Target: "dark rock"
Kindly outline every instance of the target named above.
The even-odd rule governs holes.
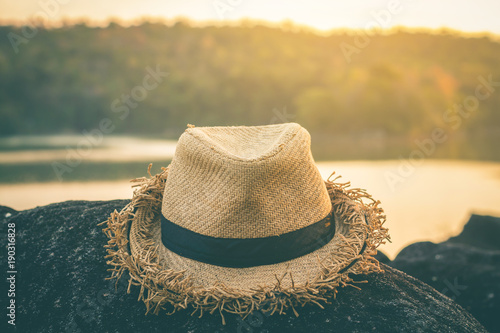
[[[380,251],[377,251],[377,255],[376,253],[375,257],[380,263],[389,264],[391,261],[386,254]]]
[[[484,216],[473,214],[465,226],[461,234],[446,241],[448,243],[453,243],[466,244],[475,247],[487,250],[493,250],[500,251],[500,217]]]
[[[75,201],[60,203],[20,212],[8,219],[16,225],[16,267],[18,272],[16,278],[16,326],[20,332],[280,332],[365,332],[369,331],[396,332],[486,332],[484,328],[467,312],[453,301],[422,282],[399,271],[384,265],[385,273],[358,276],[355,280],[366,280],[360,290],[350,287],[343,288],[332,303],[323,310],[313,305],[298,309],[300,316],[296,317],[292,314],[267,316],[258,311],[244,320],[232,315],[226,315],[227,325],[223,326],[219,315],[205,315],[201,318],[191,317],[189,311],[179,312],[171,316],[144,315],[146,306],[137,300],[138,289],[132,288],[132,294],[126,294],[126,278],[115,286],[114,282],[104,280],[109,275],[104,258],[106,238],[97,224],[107,218],[109,213],[124,206],[128,201],[117,200],[106,202],[91,202]],[[2,237],[1,244],[4,249],[6,240]]]
[[[1,221],[6,218],[8,218],[18,213],[17,212],[17,211],[11,208],[6,206],[1,206],[0,204],[0,221]]]
[[[417,278],[430,285],[443,294],[453,299],[472,314],[488,329],[492,332],[500,332],[500,271],[500,251],[493,249],[498,247],[500,236],[500,218],[484,217],[474,215],[464,229],[460,235],[442,243],[436,244],[428,242],[415,243],[403,249],[389,265]],[[496,238],[496,244],[492,242]]]

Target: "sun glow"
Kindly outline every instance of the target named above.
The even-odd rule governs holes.
[[[146,0],[140,2],[129,0],[86,1],[50,0],[41,1],[29,0],[16,1],[0,0],[0,21],[4,23],[25,24],[32,21],[43,21],[48,25],[61,22],[84,21],[94,25],[106,24],[110,19],[127,24],[134,24],[138,18],[155,18],[152,20],[171,21],[182,16],[192,21],[199,21],[220,24],[230,24],[246,19],[275,23],[292,22],[296,25],[304,25],[322,31],[345,28],[354,29],[380,28],[389,29],[398,26],[437,29],[445,27],[466,32],[488,32],[500,35],[500,21],[497,16],[500,11],[500,2],[492,0],[465,1],[443,0],[438,2],[430,0],[355,0],[348,2],[321,0],[305,2],[296,0],[277,0],[272,2],[261,0],[192,0],[178,1]]]

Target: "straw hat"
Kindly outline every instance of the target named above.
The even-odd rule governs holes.
[[[311,303],[320,305],[336,294],[337,288],[353,282],[349,274],[363,274],[382,271],[374,257],[376,247],[388,238],[387,229],[382,227],[385,218],[377,202],[361,189],[349,189],[349,184],[322,179],[310,153],[310,134],[297,123],[275,125],[248,127],[189,127],[180,137],[172,163],[158,175],[134,180],[139,183],[132,200],[121,212],[114,211],[106,222],[105,234],[109,237],[107,263],[112,266],[112,278],[120,278],[125,271],[129,273],[129,285],[141,285],[139,298],[144,300],[148,311],[159,312],[162,307],[171,313],[189,307],[201,315],[205,312],[223,311],[245,315],[256,309],[281,313],[289,307],[297,314],[295,307]]]

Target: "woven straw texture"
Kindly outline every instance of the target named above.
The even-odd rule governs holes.
[[[223,238],[250,238],[275,236],[301,228],[323,219],[331,210],[331,205],[325,185],[314,163],[310,150],[310,137],[308,132],[297,124],[289,124],[249,127],[217,127],[189,128],[179,139],[174,158],[171,164],[163,198],[162,213],[169,220],[185,228],[204,235]]]
[[[181,309],[192,308],[194,313],[230,312],[245,316],[257,309],[282,313],[289,307],[296,314],[296,307],[311,303],[321,305],[337,293],[338,286],[353,285],[349,273],[362,274],[381,271],[378,262],[373,258],[377,247],[389,238],[387,229],[382,226],[386,218],[378,202],[363,190],[349,188],[349,184],[321,179],[309,150],[309,134],[297,124],[287,124],[263,128],[229,128],[244,131],[239,140],[228,140],[223,128],[189,129],[181,136],[174,160],[169,167],[149,179],[144,178],[136,179],[138,186],[131,203],[120,212],[114,211],[106,222],[104,231],[109,238],[107,259],[113,278],[119,278],[127,271],[129,276],[129,292],[132,285],[141,286],[139,296],[145,303],[148,311],[158,312],[163,308],[172,313]],[[160,239],[160,214],[188,229],[214,237],[249,238],[276,235],[298,229],[320,220],[332,211],[336,218],[336,234],[328,244],[309,254],[283,263],[246,268],[229,268],[210,265],[182,257],[165,248]],[[231,173],[231,168],[236,168],[238,172]],[[269,172],[257,171],[263,167]]]

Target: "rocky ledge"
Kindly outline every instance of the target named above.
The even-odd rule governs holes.
[[[455,301],[471,313],[491,332],[500,332],[500,218],[487,216],[472,215],[461,234],[444,242],[436,244],[428,242],[415,243],[402,250],[391,263],[388,259],[386,263],[391,266],[421,280]]]
[[[15,326],[19,332],[218,332],[366,332],[486,332],[485,328],[469,313],[451,299],[423,282],[393,268],[383,265],[384,273],[356,277],[355,280],[366,280],[360,290],[350,287],[342,288],[336,299],[323,310],[313,305],[298,309],[300,316],[296,317],[292,314],[268,316],[258,311],[243,320],[239,317],[226,315],[227,324],[223,326],[219,315],[206,315],[201,318],[191,317],[189,311],[179,312],[170,316],[164,314],[145,316],[145,305],[137,300],[138,290],[133,288],[130,294],[126,293],[126,278],[116,285],[104,278],[109,276],[104,258],[106,238],[97,224],[106,219],[113,210],[122,208],[127,202],[123,200],[102,202],[70,201],[18,212],[5,207],[0,208],[3,235],[0,242],[3,250],[7,247],[7,225],[15,226],[15,263],[17,272],[15,276]],[[6,263],[5,251],[1,251],[2,263]],[[7,299],[2,307],[6,309]]]

